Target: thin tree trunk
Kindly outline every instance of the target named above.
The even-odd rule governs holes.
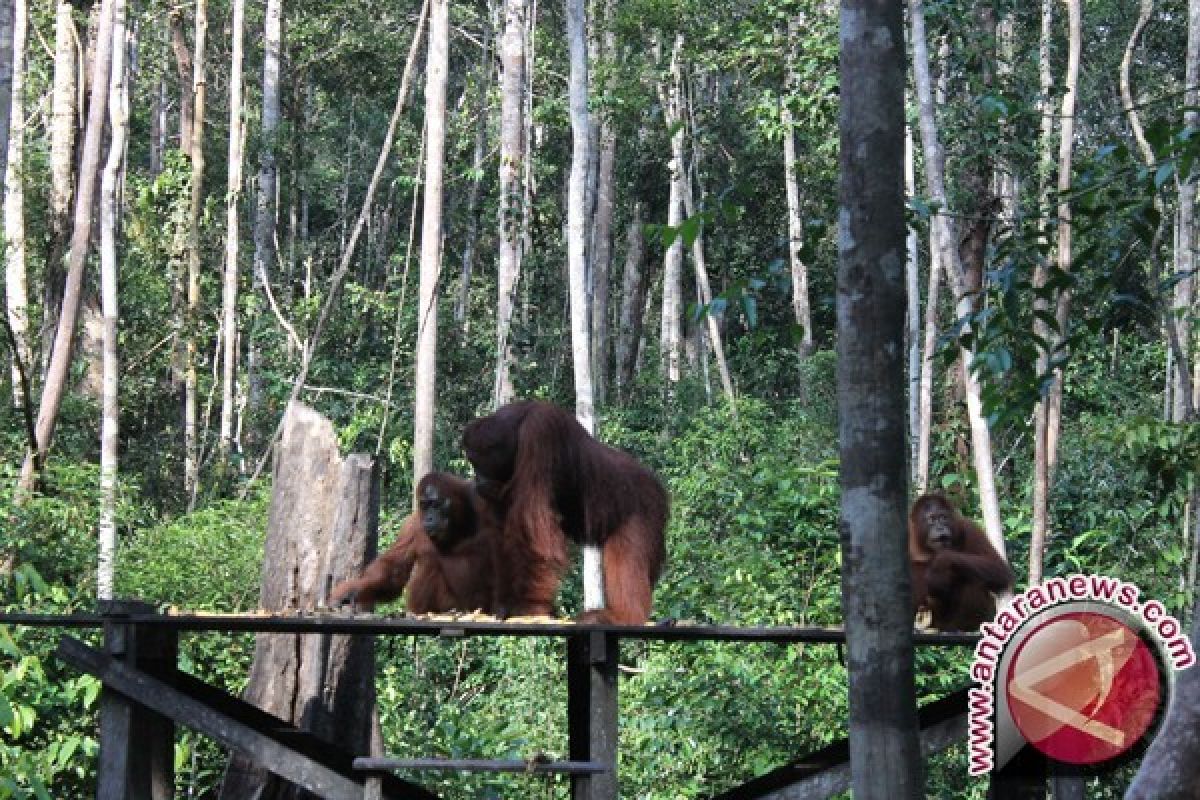
[[[436,377],[437,313],[437,287],[440,270],[444,183],[446,96],[448,64],[448,0],[430,0],[430,26],[426,74],[425,109],[426,147],[425,197],[423,211],[416,354],[414,412],[414,487],[433,468],[434,412]]]
[[[926,306],[920,381],[920,394],[918,406],[919,424],[919,433],[914,484],[914,493],[921,494],[929,490],[930,461],[933,408],[933,381],[938,331],[937,314],[942,267],[936,246],[930,246],[930,264]]]
[[[667,248],[664,261],[663,294],[660,343],[668,400],[674,396],[675,388],[681,379],[682,337],[682,273],[684,245],[682,236],[676,235]],[[680,80],[683,34],[676,36],[671,59],[671,73],[668,86],[660,88],[665,121],[670,138],[671,157],[668,168],[670,172],[670,186],[668,202],[668,226],[677,232],[684,219],[683,186],[684,177],[683,150],[683,134],[680,111]]]
[[[184,486],[189,509],[193,507],[199,479],[199,451],[197,405],[198,376],[196,366],[199,334],[197,330],[200,301],[200,221],[203,199],[203,175],[205,163],[203,143],[205,117],[206,77],[205,53],[207,29],[207,0],[197,0],[195,12],[195,28],[193,62],[193,126],[189,153],[192,161],[187,246],[187,279],[185,317],[186,338],[184,372],[185,387],[184,432],[185,465]]]
[[[854,797],[864,800],[923,797],[924,793],[913,671],[912,608],[896,598],[909,595],[905,524],[908,500],[903,388],[904,260],[905,237],[903,163],[905,61],[902,5],[864,0],[842,0],[841,4],[839,250],[837,293],[837,391],[841,469],[842,598],[846,625],[851,783]]]
[[[59,0],[56,11],[55,58],[51,105],[49,222],[50,238],[45,269],[43,297],[44,318],[42,325],[43,357],[48,356],[48,348],[58,321],[57,314],[61,301],[64,281],[63,258],[70,235],[76,129],[77,77],[76,48],[78,37],[69,0]]]
[[[1154,14],[1155,6],[1154,0],[1141,0],[1138,18],[1127,42],[1119,72],[1119,86],[1124,110],[1128,120],[1132,134],[1146,164],[1153,165],[1156,160],[1153,150],[1145,136],[1132,89],[1132,66],[1134,55],[1142,35]]]
[[[26,72],[26,42],[28,26],[28,12],[25,0],[15,0],[12,33],[11,113],[5,176],[4,224],[6,253],[6,310],[8,323],[18,344],[19,361],[27,366],[32,363],[30,342],[24,210],[24,92]],[[13,359],[12,370],[13,408],[23,408],[31,399],[23,396],[17,358]]]
[[[788,90],[781,104],[781,126],[783,130],[784,175],[788,214],[788,251],[792,282],[792,304],[796,322],[801,328],[800,356],[805,359],[813,352],[814,346],[807,268],[801,256],[804,241],[804,232],[799,185],[796,172],[797,168],[794,125],[791,109],[789,103],[792,93],[798,91],[793,52],[796,44],[798,20],[794,16],[788,20],[787,81]]]
[[[919,251],[918,236],[915,227],[910,225],[906,229],[906,335],[908,358],[907,376],[910,453],[910,462],[914,483],[919,483],[917,479],[919,471],[921,426],[920,401],[922,389],[922,378],[919,262]],[[904,170],[906,195],[910,203],[916,194],[915,170],[912,133],[910,125],[905,126],[905,155]],[[920,494],[924,492],[923,488],[916,491]]]
[[[241,194],[243,159],[242,73],[243,65],[244,0],[233,0],[231,30],[232,38],[230,72],[230,125],[227,166],[226,221],[225,259],[222,300],[223,353],[222,358],[222,401],[220,423],[220,452],[222,461],[226,460],[233,448],[235,386],[238,336],[237,331],[237,307],[239,239],[239,205]]]
[[[1030,586],[1040,583],[1043,571],[1043,559],[1048,528],[1049,476],[1049,459],[1047,443],[1048,394],[1034,408],[1034,462],[1029,579]],[[1042,0],[1039,46],[1039,106],[1041,118],[1038,195],[1039,210],[1048,192],[1048,184],[1053,164],[1053,143],[1054,121],[1052,93],[1053,80],[1049,57],[1053,24],[1053,0]],[[1048,271],[1040,262],[1034,271],[1033,330],[1035,340],[1038,344],[1037,373],[1040,381],[1049,371],[1054,334],[1047,320],[1049,306],[1046,287]],[[1039,230],[1043,235],[1047,228],[1047,215],[1040,215]]]
[[[115,573],[117,485],[118,477],[118,273],[117,230],[119,181],[128,132],[128,102],[125,58],[126,48],[126,0],[115,0],[112,27],[113,49],[109,93],[110,147],[101,182],[100,236],[101,240],[101,299],[104,324],[101,433],[100,504],[98,524],[99,552],[97,574],[97,597],[102,600],[112,599]]]
[[[270,286],[267,270],[274,265],[276,257],[276,233],[278,177],[276,152],[280,121],[280,65],[282,45],[283,0],[267,0],[264,21],[263,52],[263,95],[261,149],[255,212],[253,278],[256,295]],[[253,321],[248,339],[246,376],[248,396],[247,411],[252,415],[260,406],[264,392],[260,373],[262,357],[255,332],[256,325]]]
[[[1172,316],[1178,320],[1186,320],[1193,311],[1197,240],[1195,217],[1196,193],[1196,173],[1194,168],[1186,175],[1179,176],[1178,200],[1179,216],[1179,246],[1176,266]],[[1188,0],[1188,31],[1185,69],[1184,124],[1193,129],[1200,127],[1200,113],[1196,110],[1200,103],[1200,1]],[[1173,421],[1183,421],[1186,417],[1186,408],[1192,397],[1194,389],[1184,378],[1192,357],[1191,336],[1181,336],[1182,352],[1176,353],[1172,415]]]
[[[616,128],[610,114],[604,114],[599,125],[592,125],[598,147],[595,208],[591,233],[592,237],[592,369],[593,387],[596,405],[603,406],[607,401],[612,348],[609,322],[611,301],[610,288],[612,265],[612,234],[615,200],[615,175],[617,144]],[[615,27],[615,0],[605,0],[605,28],[602,39],[601,56],[608,65],[616,64],[617,54]],[[608,94],[614,89],[611,77],[606,86],[601,87],[601,94]]]
[[[617,395],[622,402],[627,402],[633,380],[637,351],[641,333],[646,290],[646,284],[643,266],[644,242],[641,200],[635,200],[628,229],[625,261],[622,278],[621,302],[616,342],[615,369]]]
[[[180,103],[179,124],[179,149],[186,156],[190,158],[193,135],[193,126],[194,68],[185,33],[181,7],[174,6],[168,16],[172,50],[174,54],[179,86]]]
[[[511,372],[516,359],[509,339],[520,274],[522,253],[522,238],[521,222],[526,188],[523,183],[528,141],[525,137],[525,99],[522,95],[526,85],[526,0],[504,0],[505,28],[500,49],[501,63],[501,100],[498,228],[497,336],[496,365],[493,389],[493,409],[512,401],[514,394]]]
[[[944,180],[944,154],[939,140],[935,115],[925,32],[923,0],[910,0],[914,71],[927,178],[932,204],[944,211],[949,209]],[[1000,554],[1006,553],[993,468],[990,433],[982,407],[981,392],[978,379],[970,369],[973,352],[964,346],[961,353],[972,444],[972,450],[984,526],[989,539]],[[961,318],[972,312],[972,299],[967,290],[952,218],[945,213],[935,213],[932,219],[940,258],[955,296],[957,314]]]
[[[0,180],[4,177],[7,171],[8,143],[11,115],[12,89],[14,61],[14,48],[15,0],[0,0]]]
[[[152,92],[150,115],[150,163],[149,167],[151,179],[156,178],[161,174],[163,167],[163,160],[166,147],[166,82],[160,78]]]
[[[113,0],[103,0],[100,12],[87,123],[82,149],[77,193],[74,208],[74,225],[68,260],[68,267],[62,306],[38,412],[37,431],[38,451],[26,456],[19,485],[18,501],[24,500],[41,470],[52,441],[65,388],[70,362],[87,253],[92,227],[92,215],[104,122],[107,111],[108,81],[112,50]]]

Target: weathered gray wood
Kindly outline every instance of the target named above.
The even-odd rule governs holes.
[[[58,657],[74,666],[99,677],[110,691],[126,698],[137,698],[137,702],[154,711],[171,717],[215,739],[223,745],[248,754],[258,763],[269,764],[274,772],[328,800],[360,800],[364,790],[360,784],[276,741],[251,727],[222,714],[144,672],[127,666],[111,656],[64,635],[60,640],[57,652]],[[103,784],[98,791],[98,800],[126,800],[138,797],[136,793],[110,794],[111,789]]]
[[[599,773],[572,773],[572,800],[615,800],[618,796],[617,763],[618,712],[617,693],[617,676],[618,638],[613,635],[595,631],[568,638],[568,728],[570,761],[603,765],[607,770]]]
[[[171,800],[174,793],[174,727],[171,720],[107,688],[102,690],[100,701],[100,752],[97,796],[103,800],[118,798],[122,800]],[[166,629],[150,629],[111,619],[104,624],[105,649],[112,657],[150,674],[160,675],[175,671],[177,652],[177,633]],[[151,613],[155,608],[143,602],[106,602],[103,610],[110,614]]]
[[[275,456],[272,497],[268,520],[259,607],[268,611],[313,610],[324,597],[327,575],[339,579],[361,570],[375,553],[378,523],[378,473],[370,456],[339,457],[337,436],[330,421],[304,405],[294,402],[289,408]],[[260,708],[357,754],[369,753],[374,705],[374,642],[369,636],[262,634],[257,638],[255,656],[244,698]],[[254,797],[306,797],[284,790],[264,767],[235,754],[230,761],[220,795],[226,800]]]

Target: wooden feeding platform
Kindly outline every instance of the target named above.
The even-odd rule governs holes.
[[[455,770],[565,775],[571,783],[573,799],[598,800],[617,797],[617,656],[622,639],[674,642],[727,642],[844,645],[845,633],[840,627],[788,626],[749,627],[685,622],[636,626],[584,624],[545,618],[501,620],[479,615],[382,616],[345,611],[221,613],[161,612],[143,602],[116,602],[95,613],[52,614],[20,613],[0,615],[0,623],[70,629],[103,628],[104,648],[94,648],[69,635],[61,636],[57,657],[102,681],[98,799],[166,800],[172,796],[174,725],[192,728],[293,783],[324,798],[436,798],[429,789],[392,773]],[[560,638],[566,642],[568,755],[565,759],[532,758],[528,760],[405,758],[352,753],[177,669],[178,635],[181,631],[222,633],[243,632],[329,636],[528,636]],[[716,796],[727,800],[774,797],[826,797],[849,789],[848,745],[844,739]],[[925,705],[919,712],[923,753],[935,753],[965,739],[967,702],[965,689]],[[978,634],[916,632],[915,644],[926,647],[972,647]],[[1031,781],[1027,767],[1018,781],[993,779],[993,797],[1025,796]],[[1045,785],[1045,764],[1032,770],[1032,783]]]

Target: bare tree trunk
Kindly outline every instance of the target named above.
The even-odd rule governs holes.
[[[512,401],[514,394],[511,372],[515,359],[510,339],[511,326],[521,268],[522,248],[521,216],[525,198],[523,179],[526,160],[525,118],[525,99],[522,95],[526,85],[525,69],[526,41],[526,0],[504,0],[505,28],[500,49],[502,73],[501,82],[500,158],[499,171],[497,337],[496,366],[493,390],[493,409]]]
[[[592,364],[593,388],[597,405],[603,406],[607,401],[612,348],[609,323],[610,311],[610,291],[612,252],[612,231],[615,201],[615,176],[617,141],[615,126],[610,114],[604,114],[598,126],[592,125],[599,150],[597,161],[596,194],[592,231]],[[615,28],[615,0],[605,0],[605,27],[602,44],[602,57],[607,64],[615,64],[617,56]],[[601,91],[606,94],[613,90],[612,78]]]
[[[616,343],[615,362],[616,387],[619,400],[627,402],[633,380],[637,351],[641,335],[646,289],[646,282],[643,268],[644,238],[642,228],[642,205],[640,200],[634,200],[631,218],[628,229],[625,261],[622,279],[622,290]]]
[[[446,101],[449,26],[448,19],[448,0],[431,0],[425,96],[426,162],[420,269],[414,409],[414,485],[433,468],[434,412],[436,376],[437,318],[437,288],[441,257]]]
[[[92,225],[92,212],[105,118],[107,111],[108,81],[112,51],[113,0],[103,0],[100,11],[87,124],[84,135],[74,216],[74,226],[70,245],[67,276],[60,315],[38,412],[37,431],[38,452],[28,454],[22,468],[18,497],[21,501],[26,497],[43,465],[52,440],[66,385],[82,287],[82,282]]]
[[[927,291],[918,410],[919,418],[919,434],[914,485],[914,493],[925,493],[929,488],[930,459],[931,447],[933,407],[933,382],[938,330],[937,315],[942,268],[936,247],[931,247],[929,277]]]
[[[185,466],[184,485],[189,509],[193,507],[199,480],[199,451],[197,405],[198,378],[196,365],[200,296],[200,219],[203,201],[203,175],[205,163],[203,144],[205,116],[206,84],[205,52],[207,29],[207,0],[196,0],[193,73],[193,125],[189,152],[192,160],[187,247],[186,334],[184,373],[185,408],[184,413]]]
[[[905,521],[908,501],[903,388],[904,260],[905,239],[903,161],[905,61],[902,5],[864,0],[842,0],[841,6],[839,248],[837,295],[837,391],[841,469],[842,593],[846,632],[850,714],[849,743],[852,793],[863,800],[922,797],[924,791],[913,673],[912,607],[896,599],[909,596]]]
[[[921,428],[920,402],[922,390],[922,377],[919,260],[919,247],[917,231],[914,226],[907,226],[906,233],[906,333],[908,359],[908,405],[910,452],[910,466],[914,483],[923,486],[924,480],[918,480],[919,473]],[[905,155],[904,170],[906,195],[910,202],[916,196],[914,153],[911,126],[905,125]],[[923,493],[923,488],[916,493]]]
[[[263,95],[261,149],[255,213],[253,279],[256,294],[269,288],[268,269],[273,267],[277,255],[275,246],[277,213],[276,196],[278,191],[277,152],[280,121],[280,67],[282,44],[283,0],[267,0],[264,21],[263,50]],[[247,349],[246,379],[248,396],[247,411],[252,415],[261,403],[263,391],[260,369],[262,358],[252,322]]]
[[[5,177],[4,220],[4,234],[6,249],[6,267],[5,284],[7,321],[17,342],[19,362],[30,366],[32,349],[30,342],[24,210],[24,105],[28,12],[25,0],[15,0],[12,33],[11,111]],[[31,398],[24,398],[16,356],[11,371],[14,408],[24,408]]]
[[[222,461],[228,458],[234,446],[234,403],[238,338],[237,315],[239,236],[239,205],[242,185],[243,157],[242,73],[243,65],[244,0],[232,0],[230,84],[230,125],[227,167],[225,266],[223,279],[222,328],[223,349],[222,360],[222,400],[220,422],[220,450]]]
[[[128,132],[128,102],[126,68],[126,0],[115,0],[113,15],[111,78],[109,84],[109,112],[111,142],[101,184],[100,214],[101,260],[101,300],[104,326],[101,435],[100,504],[98,524],[99,549],[97,575],[97,595],[100,600],[112,599],[115,573],[117,484],[118,476],[118,282],[117,226],[119,181]]]
[[[660,344],[663,363],[663,373],[667,388],[668,398],[672,397],[681,376],[680,364],[682,356],[682,286],[683,244],[682,236],[676,235],[667,249],[664,261],[663,296]],[[683,34],[676,36],[672,54],[670,83],[665,87],[660,87],[664,116],[671,142],[670,185],[668,204],[668,226],[677,232],[684,219],[684,189],[683,134],[681,122],[680,83]]]
[[[177,5],[171,9],[168,17],[172,49],[174,54],[179,84],[180,105],[179,122],[179,148],[184,155],[190,158],[193,133],[194,68],[185,33],[181,8]]]
[[[926,176],[932,203],[942,211],[949,210],[944,180],[944,154],[939,140],[935,115],[925,32],[923,0],[910,0],[913,52],[913,67],[917,89],[920,124],[925,155]],[[982,408],[981,392],[977,376],[969,368],[974,353],[964,346],[961,354],[972,443],[972,450],[984,526],[989,539],[1000,554],[1006,553],[993,468],[990,433]],[[956,300],[957,313],[961,318],[972,312],[972,299],[967,290],[952,218],[945,213],[935,213],[932,219],[940,258]]]
[[[7,171],[8,143],[11,115],[12,90],[14,59],[15,0],[0,0],[0,180],[4,177]]]
[[[1041,582],[1043,570],[1043,560],[1049,521],[1048,507],[1050,484],[1047,431],[1048,417],[1048,395],[1036,405],[1034,415],[1034,465],[1029,576],[1030,586]],[[1039,46],[1039,108],[1042,116],[1040,142],[1038,204],[1047,196],[1049,178],[1053,165],[1053,144],[1054,122],[1052,91],[1053,81],[1049,54],[1053,25],[1053,0],[1042,0]],[[1048,270],[1039,263],[1034,272],[1034,315],[1033,328],[1035,340],[1042,342],[1037,359],[1037,373],[1040,379],[1049,372],[1051,351],[1054,335],[1045,318],[1049,307],[1044,288],[1048,279]],[[1044,215],[1039,223],[1039,229],[1043,234],[1047,228]]]
[[[166,149],[166,85],[165,80],[159,79],[151,95],[149,156],[150,160],[149,168],[151,179],[156,178],[161,174],[163,167],[164,154]]]
[[[789,103],[794,92],[799,91],[794,65],[794,49],[796,45],[798,20],[794,16],[788,20],[787,78],[787,91],[781,104],[781,126],[783,130],[783,140],[785,173],[784,177],[788,212],[788,251],[792,282],[792,304],[796,322],[802,329],[800,348],[800,356],[805,359],[813,352],[814,344],[807,270],[801,255],[804,242],[804,230],[797,170],[796,151],[792,112]]]
[[[1145,162],[1152,166],[1156,160],[1152,149],[1145,136],[1133,94],[1131,74],[1134,55],[1142,35],[1154,14],[1155,5],[1154,0],[1141,0],[1138,18],[1127,42],[1120,67],[1119,76],[1119,86],[1124,110],[1128,119],[1132,134]]]
[[[1193,312],[1197,240],[1195,217],[1196,193],[1196,173],[1194,169],[1178,178],[1179,236],[1178,258],[1176,266],[1172,315],[1176,320],[1187,321]],[[1184,123],[1191,128],[1200,127],[1200,113],[1196,110],[1200,103],[1200,2],[1188,0],[1188,32],[1185,68]],[[1180,337],[1182,353],[1176,353],[1175,364],[1172,417],[1174,421],[1183,421],[1186,417],[1186,407],[1192,399],[1194,388],[1186,382],[1185,376],[1192,358],[1192,336],[1185,334]]]
[[[62,264],[70,234],[76,129],[77,77],[76,49],[78,37],[69,0],[58,0],[56,12],[55,57],[51,106],[50,157],[51,184],[49,197],[50,237],[45,270],[43,297],[44,316],[42,326],[43,358],[48,357],[49,346],[58,321],[57,312],[61,303],[65,272]]]
[[[589,79],[587,45],[588,29],[585,0],[565,0],[566,24],[570,63],[569,90],[569,105],[572,133],[572,155],[568,187],[567,220],[567,244],[570,292],[570,316],[576,416],[588,433],[595,433],[596,424],[592,377],[591,310],[589,306],[591,287],[588,282],[587,239],[588,206],[587,199],[588,168],[591,148],[591,126],[588,110],[588,93]],[[596,545],[583,546],[583,603],[586,611],[605,608],[604,576],[600,550]]]

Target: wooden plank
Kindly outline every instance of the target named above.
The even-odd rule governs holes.
[[[617,665],[619,645],[615,635],[594,631],[568,639],[568,738],[570,760],[584,763],[598,763],[607,767],[604,772],[592,774],[577,774],[572,776],[572,800],[615,800],[618,795],[617,762],[618,711],[617,702]]]
[[[992,773],[987,796],[990,800],[1045,800],[1047,792],[1048,764],[1046,757],[1030,744],[1025,744],[1020,751],[1001,768]]]
[[[451,759],[423,758],[403,759],[387,757],[362,757],[354,760],[354,769],[366,772],[388,771],[400,769],[528,773],[533,774],[599,774],[610,770],[607,765],[595,762],[576,761],[473,759]]]
[[[125,665],[108,655],[65,635],[60,639],[57,652],[59,658],[100,678],[106,686],[150,708],[215,739],[223,745],[251,755],[256,762],[268,766],[272,772],[329,800],[361,800],[364,791],[361,783],[299,752],[274,738],[208,706],[165,682]],[[434,800],[438,796],[411,784],[411,790],[402,796]]]
[[[838,627],[788,626],[758,627],[700,624],[650,624],[641,626],[579,624],[569,620],[499,620],[478,617],[428,616],[382,616],[330,610],[319,612],[217,614],[185,613],[130,615],[129,622],[191,631],[305,633],[389,634],[446,636],[468,636],[472,635],[569,637],[594,632],[616,635],[623,639],[639,639],[653,641],[744,641],[749,642],[839,644],[845,641],[844,630]],[[0,613],[0,624],[16,624],[42,627],[101,627],[105,618],[99,615],[55,615],[20,613]],[[978,633],[914,633],[914,643],[919,646],[944,647],[974,647],[981,638]]]
[[[746,783],[715,796],[712,800],[812,800],[829,797],[850,790],[849,741],[842,739],[805,757],[753,779]],[[925,758],[964,740],[966,735],[967,690],[963,689],[924,706],[918,712],[922,753]]]

